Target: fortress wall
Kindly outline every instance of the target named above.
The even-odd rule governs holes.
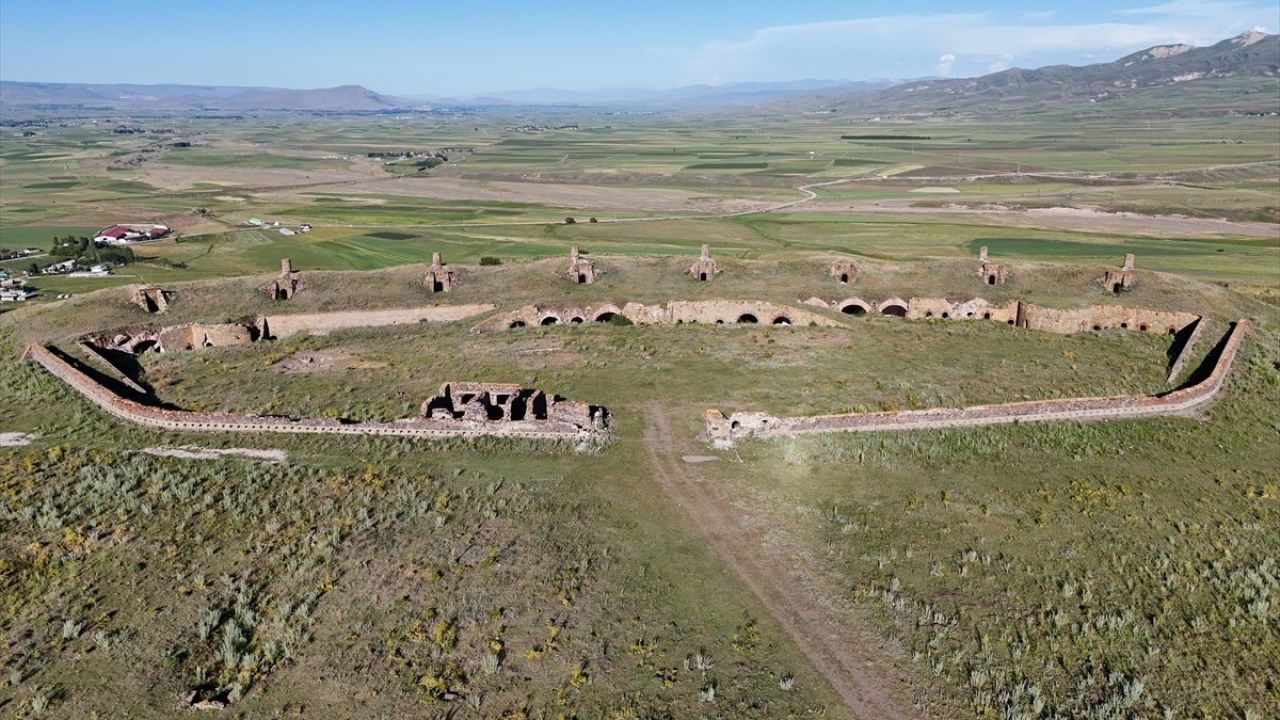
[[[543,439],[572,439],[593,433],[566,422],[544,421],[511,421],[496,425],[473,422],[412,418],[387,423],[381,422],[346,423],[334,419],[318,418],[295,419],[282,417],[266,417],[227,413],[205,413],[163,409],[122,398],[99,384],[42,345],[31,344],[23,356],[35,361],[90,401],[115,417],[139,425],[167,430],[200,432],[305,433],[423,437],[433,438],[495,436]]]
[[[124,384],[132,390],[145,395],[147,391],[110,361],[96,346],[82,340],[77,342],[76,346],[90,363],[116,380]]]
[[[841,326],[836,321],[805,309],[760,301],[672,301],[665,305],[651,305],[629,302],[620,307],[616,304],[606,303],[583,305],[534,305],[526,306],[486,319],[472,328],[472,332],[479,333],[511,329],[514,322],[529,327],[541,325],[547,318],[554,318],[557,324],[570,323],[576,317],[588,323],[593,322],[605,312],[623,315],[636,325],[668,325],[684,323],[735,324],[742,315],[751,315],[761,324],[769,324],[782,317],[794,325]]]
[[[1205,319],[1201,318],[1196,323],[1190,334],[1186,339],[1172,365],[1166,381],[1167,384],[1172,385],[1181,373],[1186,363],[1190,359],[1195,346],[1207,323]]]
[[[1031,304],[1023,304],[1028,329],[1059,333],[1070,333],[1100,329],[1127,329],[1158,333],[1174,334],[1200,318],[1191,313],[1112,305],[1093,305],[1085,308],[1069,309],[1047,308]]]
[[[277,337],[300,333],[322,333],[351,328],[372,327],[423,322],[449,322],[465,319],[495,309],[494,305],[486,303],[473,304],[443,305],[409,308],[394,308],[377,310],[324,312],[266,316],[265,320],[270,333]]]
[[[927,298],[913,297],[906,301],[895,298],[873,300],[857,297],[849,297],[829,302],[811,299],[805,303],[824,305],[838,311],[852,304],[862,307],[869,315],[882,314],[881,310],[887,306],[903,304],[907,309],[906,318],[914,320],[935,319],[965,319],[1017,323],[1023,319],[1027,329],[1064,334],[1104,329],[1127,329],[1158,333],[1179,332],[1199,318],[1196,314],[1135,307],[1101,304],[1069,309],[1049,308],[1019,301],[995,304],[981,298],[959,301],[942,298]]]
[[[727,417],[716,411],[707,412],[707,434],[716,445],[726,446],[745,436],[773,437],[843,431],[877,431],[980,426],[1018,422],[1135,418],[1184,413],[1212,400],[1224,384],[1244,336],[1250,328],[1248,320],[1239,320],[1228,332],[1210,375],[1196,385],[1159,396],[1119,396],[1075,398],[896,412],[884,412],[781,418],[761,413],[736,413]]]

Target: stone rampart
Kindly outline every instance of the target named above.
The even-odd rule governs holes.
[[[113,416],[143,426],[176,431],[208,432],[295,433],[398,436],[432,438],[494,436],[540,439],[568,439],[587,440],[604,432],[553,419],[543,420],[506,421],[499,423],[419,418],[404,419],[391,422],[346,422],[334,419],[316,418],[300,419],[227,413],[211,413],[164,409],[120,397],[42,345],[31,344],[23,356],[38,363],[81,395]]]
[[[715,410],[708,410],[706,416],[706,435],[716,446],[731,446],[739,439],[749,436],[774,437],[833,432],[865,432],[935,428],[968,427],[1024,422],[1137,418],[1185,413],[1212,400],[1221,388],[1245,334],[1250,328],[1248,320],[1239,320],[1228,331],[1210,374],[1196,385],[1161,395],[1089,397],[893,412],[881,412],[781,418],[761,413],[737,413],[727,416]]]
[[[574,324],[611,321],[615,316],[622,316],[635,325],[671,325],[691,323],[714,324],[754,324],[840,326],[835,320],[802,308],[787,306],[769,302],[745,300],[717,300],[713,301],[671,301],[664,305],[600,303],[577,305],[529,305],[486,319],[472,328],[472,332],[479,333],[541,325]]]
[[[1170,368],[1166,383],[1172,385],[1180,375],[1186,363],[1190,358],[1207,322],[1204,318],[1200,318],[1196,323],[1180,349],[1178,354]]]
[[[1127,329],[1149,332],[1175,334],[1198,320],[1199,316],[1191,313],[1127,306],[1097,304],[1079,308],[1051,308],[1016,300],[996,304],[979,297],[965,300],[913,297],[906,301],[896,298],[869,300],[857,296],[830,301],[811,299],[806,304],[821,304],[849,315],[897,315],[916,320],[987,320],[1012,324],[1027,329],[1063,334],[1108,329]]]

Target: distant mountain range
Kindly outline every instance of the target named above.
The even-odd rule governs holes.
[[[1085,66],[1054,65],[1032,70],[1014,68],[976,78],[860,81],[812,80],[695,85],[663,90],[625,88],[583,91],[544,88],[481,94],[469,97],[393,97],[356,85],[311,90],[218,86],[52,83],[0,81],[0,107],[58,110],[97,109],[125,112],[210,110],[385,111],[438,108],[542,106],[680,110],[753,107],[789,111],[873,114],[1006,112],[1084,103],[1151,101],[1166,110],[1193,113],[1236,112],[1272,112],[1280,109],[1280,36],[1250,31],[1208,47],[1166,44],[1131,54],[1112,62]]]
[[[170,85],[52,83],[0,81],[0,106],[58,109],[107,109],[125,111],[180,111],[203,110],[239,111],[254,110],[296,110],[367,111],[392,109],[409,105],[407,101],[380,94],[358,85],[306,90],[257,87]]]
[[[767,82],[742,82],[719,85],[692,85],[670,89],[618,88],[581,91],[547,88],[493,92],[471,97],[446,97],[424,96],[420,100],[440,105],[461,104],[486,106],[501,105],[542,106],[619,107],[672,110],[717,106],[735,106],[756,105],[798,95],[822,92],[858,92],[882,89],[907,81],[882,79],[860,81],[804,79],[795,81]]]
[[[901,84],[873,92],[823,92],[787,98],[777,105],[790,109],[863,113],[954,112],[1005,112],[1082,103],[1104,103],[1123,99],[1159,103],[1166,109],[1177,110],[1178,100],[1187,100],[1187,112],[1280,111],[1280,36],[1255,31],[1242,34],[1205,48],[1182,44],[1158,46],[1128,55],[1112,62],[1083,66],[1055,65],[1031,70],[1014,68],[975,78],[926,80]]]

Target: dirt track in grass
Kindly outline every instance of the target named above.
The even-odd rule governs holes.
[[[805,562],[781,557],[763,545],[755,532],[738,521],[727,499],[717,497],[712,487],[698,479],[681,458],[692,449],[674,441],[663,406],[655,402],[645,405],[646,424],[644,443],[654,479],[668,498],[689,516],[696,532],[708,542],[712,551],[756,598],[804,656],[824,678],[854,716],[867,720],[888,720],[920,717],[909,698],[908,685],[879,647],[873,635],[817,594],[806,572]]]

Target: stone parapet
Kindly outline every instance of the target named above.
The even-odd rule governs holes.
[[[1235,322],[1228,332],[1210,374],[1196,385],[1160,395],[1140,396],[1108,396],[1061,399],[891,412],[858,413],[799,417],[777,417],[762,413],[735,413],[727,416],[712,409],[706,412],[706,436],[716,446],[731,446],[744,437],[752,436],[768,438],[832,432],[865,432],[984,426],[1020,422],[1071,421],[1136,418],[1186,413],[1212,400],[1222,387],[1244,336],[1251,327],[1247,319]]]

